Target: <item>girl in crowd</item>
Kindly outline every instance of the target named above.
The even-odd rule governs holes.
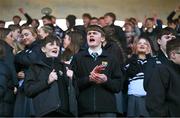
[[[152,53],[150,44],[147,38],[141,37],[135,41],[134,44],[133,54],[131,58],[128,60],[127,61],[127,65],[125,66],[125,70],[128,83],[128,91],[127,89],[128,97],[127,116],[139,117],[142,116],[148,116],[148,113],[145,106],[145,99],[146,93],[143,86],[144,76],[144,72],[148,58],[151,57],[151,53]]]
[[[49,35],[53,33],[53,28],[47,25],[44,26],[43,26],[38,30],[38,34],[40,39],[43,39]]]
[[[33,110],[32,103],[31,99],[27,98],[24,93],[24,83],[25,73],[28,69],[30,65],[35,63],[39,60],[41,60],[44,55],[42,53],[40,49],[40,45],[38,41],[37,43],[37,33],[35,29],[31,27],[27,27],[23,28],[21,33],[23,38],[23,44],[25,45],[25,49],[20,52],[19,53],[15,55],[16,71],[19,73],[17,74],[19,81],[19,87],[18,91],[17,96],[14,113],[14,116],[18,117],[27,116],[32,116],[33,114]]]
[[[60,50],[60,43],[58,39],[56,37],[52,36],[47,36],[42,44],[41,50],[45,55],[46,56],[42,60],[31,66],[27,74],[25,81],[25,91],[26,95],[32,98],[35,112],[35,116],[44,116],[48,117],[61,116],[73,116],[70,112],[68,89],[68,80],[73,78],[73,72],[66,67],[63,63],[61,63],[58,57]]]
[[[20,51],[24,49],[24,45],[22,43],[20,32],[20,27],[19,27],[15,25],[11,27],[11,29],[10,33],[6,36],[5,40],[13,49],[13,53],[16,54]]]
[[[63,42],[63,46],[65,50],[62,55],[62,62],[63,60],[66,64],[70,64],[70,63],[72,59],[74,54],[78,53],[84,41],[83,37],[82,36],[79,32],[75,31],[71,32],[70,32],[66,34]]]

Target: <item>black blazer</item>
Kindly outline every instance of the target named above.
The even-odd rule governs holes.
[[[160,116],[164,116],[175,117],[180,116],[180,111],[179,113],[180,105],[180,91],[179,93],[180,87],[180,65],[178,65],[172,62],[170,62],[167,66],[167,64],[165,65],[161,64],[156,66],[154,69],[154,71],[152,77],[149,79],[147,88],[146,105],[147,109],[149,112],[150,116],[155,116],[159,117]]]
[[[75,55],[72,61],[72,66],[74,73],[75,74],[79,90],[78,102],[79,112],[80,115],[87,113],[104,112],[117,112],[116,106],[115,93],[117,93],[121,90],[122,86],[122,74],[121,70],[120,65],[115,58],[108,53],[104,51],[102,53],[100,56],[98,56],[96,61],[95,62],[87,50],[79,53]],[[106,63],[107,65],[106,69],[101,73],[103,73],[108,77],[108,81],[102,84],[96,84],[90,81],[89,82],[89,77],[90,73],[96,65],[99,65],[103,63]]]

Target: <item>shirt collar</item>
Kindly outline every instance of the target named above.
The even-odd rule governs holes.
[[[93,50],[89,48],[88,51],[90,55],[95,52],[99,54],[97,55],[101,55],[102,53],[102,48],[101,48],[97,51],[93,51]]]

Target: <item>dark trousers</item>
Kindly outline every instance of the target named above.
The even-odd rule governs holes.
[[[91,114],[85,114],[81,116],[84,117],[107,117],[111,118],[112,117],[116,117],[116,113],[93,113]]]

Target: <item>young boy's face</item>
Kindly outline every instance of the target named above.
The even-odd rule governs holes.
[[[104,37],[102,37],[101,33],[97,31],[88,31],[87,36],[87,40],[88,46],[93,48],[96,47],[100,47],[102,42],[104,41]]]
[[[17,30],[12,31],[12,36],[14,39],[18,39],[18,38],[20,35],[20,29],[15,29]]]
[[[160,38],[162,39],[158,39],[158,43],[163,51],[166,51],[166,47],[167,41],[171,40],[175,38],[175,36],[171,34],[167,35],[164,35]]]
[[[109,16],[105,16],[104,19],[106,24],[111,25],[109,24],[113,22],[113,18]]]
[[[60,48],[59,47],[55,41],[52,43],[50,42],[45,45],[45,46],[40,49],[45,53],[46,57],[58,57]]]

